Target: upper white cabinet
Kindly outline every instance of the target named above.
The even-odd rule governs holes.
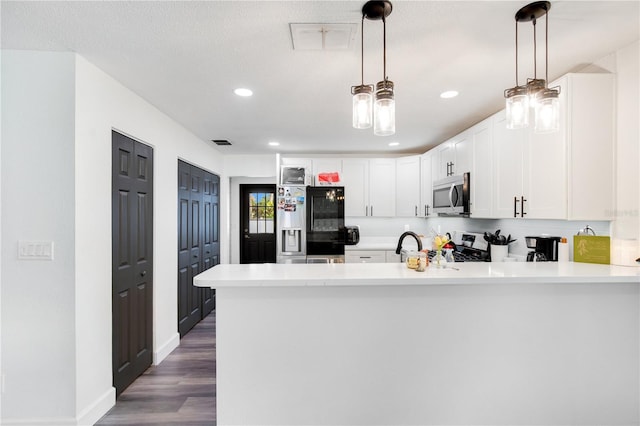
[[[472,150],[468,130],[439,145],[435,150],[434,155],[438,156],[438,164],[437,168],[433,170],[433,179],[435,180],[454,175],[470,172],[472,160]]]
[[[339,186],[343,186],[342,177],[342,160],[337,158],[314,158],[312,161],[312,165],[313,169],[312,171],[314,179],[314,185],[319,186],[326,184],[331,184]],[[337,173],[339,177],[340,181],[328,183],[319,181],[319,174],[332,174]]]
[[[370,196],[370,205],[369,216],[391,217],[396,215],[395,188],[396,190],[396,162],[394,158],[379,158],[370,160],[370,184],[369,188]]]
[[[472,156],[470,177],[471,193],[470,207],[471,211],[471,217],[476,218],[493,218],[493,212],[493,117],[489,117],[468,130],[469,136],[471,143]]]
[[[568,74],[549,86],[560,86],[561,121],[558,133],[538,134],[531,128],[516,130],[506,129],[504,110],[493,116],[493,168],[494,172],[493,217],[502,218],[568,219],[573,220],[609,220],[612,213],[613,194],[613,78],[610,74]]]
[[[368,216],[369,196],[369,159],[345,159],[342,163],[343,176],[342,177],[345,188],[345,216]]]
[[[505,112],[503,111],[494,117],[493,159],[494,163],[494,184],[495,192],[493,218],[566,219],[566,166],[565,143],[557,137],[558,133],[541,135],[536,134],[530,129],[511,130],[506,128]]]
[[[406,157],[401,157],[396,159],[396,216],[407,217],[413,217],[422,216],[420,207],[421,201],[421,156],[410,156]]]
[[[564,136],[567,140],[567,151],[568,165],[567,170],[568,182],[567,195],[568,203],[567,220],[613,220],[615,202],[614,143],[615,109],[614,90],[614,76],[610,74],[569,74],[559,81],[564,91],[566,85],[566,96],[569,106],[567,119],[568,125]]]
[[[425,217],[429,217],[433,215],[432,194],[432,182],[433,178],[432,174],[433,164],[432,166],[433,156],[433,150],[432,150],[420,156],[420,187],[421,195],[420,199],[419,216]]]
[[[342,163],[342,173],[345,190],[345,216],[367,216],[388,217],[395,216],[395,200],[396,164],[394,158],[381,158],[377,159],[344,159]]]

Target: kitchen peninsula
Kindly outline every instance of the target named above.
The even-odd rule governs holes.
[[[432,266],[419,273],[400,264],[219,265],[195,277],[195,285],[216,288],[217,354],[217,423],[223,425],[277,424],[281,425],[466,424],[639,424],[640,418],[640,268],[572,263],[455,263],[455,268],[437,269]]]

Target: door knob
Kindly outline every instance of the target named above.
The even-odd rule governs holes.
[[[144,277],[147,273],[146,269],[145,271],[140,272],[140,276]]]

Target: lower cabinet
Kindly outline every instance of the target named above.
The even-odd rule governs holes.
[[[391,263],[400,262],[400,255],[396,254],[394,250],[354,250],[345,252],[345,263]]]
[[[385,251],[377,250],[360,250],[356,251],[345,251],[345,263],[386,263],[386,256]]]

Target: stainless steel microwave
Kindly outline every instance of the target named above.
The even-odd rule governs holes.
[[[434,212],[441,216],[470,216],[470,173],[463,173],[465,174],[451,176],[438,180],[433,183],[433,208]]]

